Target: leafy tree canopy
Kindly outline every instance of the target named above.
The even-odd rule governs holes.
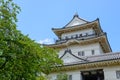
[[[18,30],[16,29],[17,15],[20,11],[20,7],[15,4],[12,0],[0,0],[0,80],[34,80],[37,78],[35,77],[39,75],[42,73],[49,74],[51,70],[51,67],[53,67],[53,65],[58,65],[62,63],[62,62],[58,57],[58,56],[54,50],[41,46],[33,40],[31,40],[28,36],[24,35]]]

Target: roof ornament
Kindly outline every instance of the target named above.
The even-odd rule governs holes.
[[[76,12],[74,16],[75,17],[79,17],[78,13]]]

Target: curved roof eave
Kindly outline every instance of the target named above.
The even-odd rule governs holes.
[[[93,23],[96,23],[96,21],[99,27],[100,25],[98,17],[96,20],[83,24],[70,27],[57,28],[52,28],[52,30],[56,35],[57,36],[60,38],[60,36],[59,32],[66,30],[73,29],[74,28],[75,29],[81,27],[82,26],[89,25]],[[102,29],[100,27],[99,29],[102,31]],[[79,26],[80,27],[78,27],[78,26]]]
[[[98,21],[99,24],[98,17],[96,20],[83,24],[77,25],[70,27],[57,28],[52,28],[53,31],[60,31],[72,28],[76,28],[78,26],[83,26],[88,24],[88,25],[97,21]]]
[[[47,45],[48,47],[55,48],[61,48],[62,46],[62,48],[72,44],[80,44],[81,43],[82,44],[80,40],[72,39],[74,40],[69,40],[62,43],[55,44]],[[100,37],[95,37],[94,39],[95,41],[94,42],[101,40],[102,39],[105,39],[105,43],[104,45],[102,44],[104,43],[100,44],[104,46],[105,45],[107,46],[107,50],[106,48],[104,52],[112,52],[112,50],[109,43],[108,42],[106,34],[103,35],[99,36]],[[89,38],[91,39],[86,39],[84,40],[86,43],[90,41],[87,40],[92,40],[93,42],[93,39]],[[101,42],[102,41],[100,41],[100,42]],[[103,48],[104,48],[105,47],[103,47]],[[101,38],[101,39],[100,39],[100,38]]]

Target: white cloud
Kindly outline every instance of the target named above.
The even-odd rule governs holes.
[[[54,41],[51,39],[47,38],[42,40],[37,41],[38,43],[43,44],[52,44]]]

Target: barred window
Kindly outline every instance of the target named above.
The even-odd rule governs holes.
[[[92,55],[94,55],[95,54],[95,50],[91,50]]]
[[[79,53],[78,51],[78,56],[85,56],[85,55],[84,51],[80,51]]]
[[[116,71],[116,75],[117,79],[120,79],[120,70],[118,71]]]

